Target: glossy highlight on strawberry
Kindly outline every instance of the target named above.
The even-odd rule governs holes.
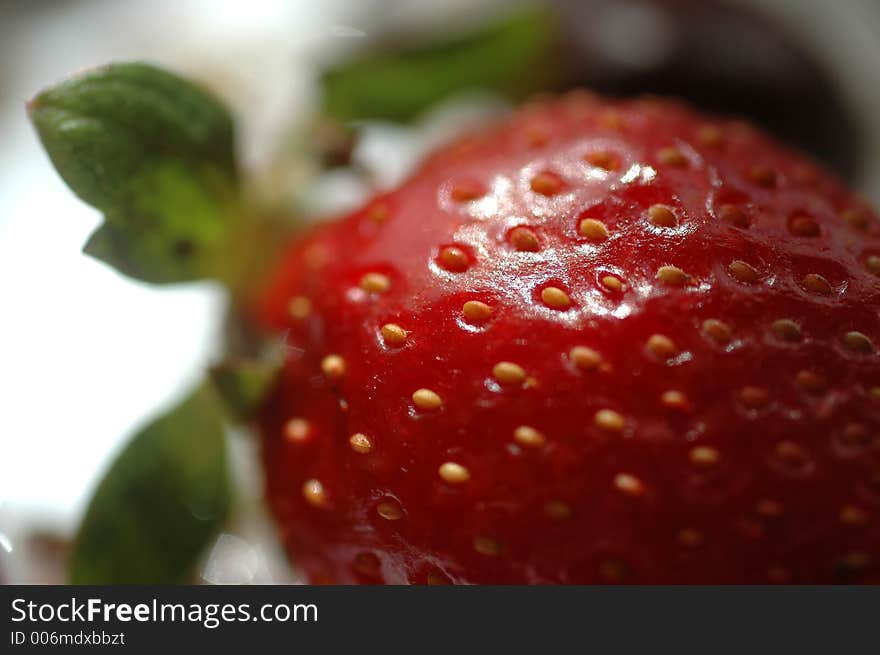
[[[880,230],[875,213],[816,165],[737,121],[701,116],[678,104],[655,99],[612,101],[577,93],[532,105],[431,155],[402,187],[375,198],[345,219],[319,227],[293,245],[267,284],[256,309],[266,330],[287,334],[288,352],[280,382],[259,417],[268,497],[290,557],[316,583],[877,583],[880,546],[880,305]]]

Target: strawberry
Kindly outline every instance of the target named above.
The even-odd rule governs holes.
[[[880,343],[880,227],[875,213],[816,165],[739,122],[700,115],[678,104],[654,99],[615,101],[577,94],[534,105],[434,153],[406,183],[338,222],[323,225],[290,247],[256,304],[264,326],[287,334],[287,355],[280,381],[258,417],[269,500],[290,556],[314,583],[783,583],[880,582],[880,373],[875,347]]]

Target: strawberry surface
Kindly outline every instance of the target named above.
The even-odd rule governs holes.
[[[321,226],[291,246],[260,297],[258,312],[266,328],[287,334],[287,359],[277,387],[259,417],[269,500],[291,558],[315,583],[786,583],[879,582],[876,559],[880,548],[880,369],[875,348],[880,342],[880,231],[875,213],[816,165],[737,121],[701,116],[678,104],[661,100],[611,101],[581,93],[532,105],[435,153],[401,186],[339,221]]]

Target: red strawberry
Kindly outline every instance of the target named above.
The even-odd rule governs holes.
[[[816,166],[740,123],[702,117],[674,103],[604,101],[583,94],[525,108],[510,119],[438,151],[403,186],[295,245],[272,280],[261,307],[266,324],[289,333],[289,353],[281,382],[260,418],[269,498],[292,559],[315,581],[407,583],[647,583],[880,582],[880,369],[874,343],[880,343],[880,227],[872,211]]]

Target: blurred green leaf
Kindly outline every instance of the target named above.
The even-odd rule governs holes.
[[[186,582],[199,555],[224,523],[230,502],[230,490],[221,409],[210,384],[198,388],[176,407],[139,431],[116,459],[94,493],[77,535],[70,564],[70,577],[73,584],[153,584]]]
[[[389,52],[368,52],[325,73],[321,80],[324,113],[340,121],[366,119],[411,120],[435,103],[456,92],[467,90],[489,90],[517,99],[539,90],[553,88],[561,72],[553,51],[559,40],[559,32],[553,15],[545,7],[530,7],[463,38]]]
[[[156,283],[183,281],[218,275],[216,250],[237,215],[237,175],[234,150],[234,129],[231,115],[218,100],[192,83],[143,63],[119,63],[96,69],[41,93],[28,106],[31,119],[50,158],[63,179],[80,198],[104,212],[106,223],[90,239],[85,250],[128,275]]]
[[[206,276],[216,271],[215,253],[222,247],[233,222],[230,212],[233,200],[224,200],[222,186],[215,193],[205,181],[217,172],[209,168],[200,170],[198,163],[170,160],[144,166],[139,173],[128,181],[126,198],[119,208],[108,209],[105,214],[105,223],[92,234],[84,248],[85,252],[110,264],[126,275],[156,283],[176,282]]]
[[[248,420],[264,402],[278,375],[282,360],[276,358],[252,359],[238,357],[230,358],[211,368],[211,378],[226,407],[236,420]]]

